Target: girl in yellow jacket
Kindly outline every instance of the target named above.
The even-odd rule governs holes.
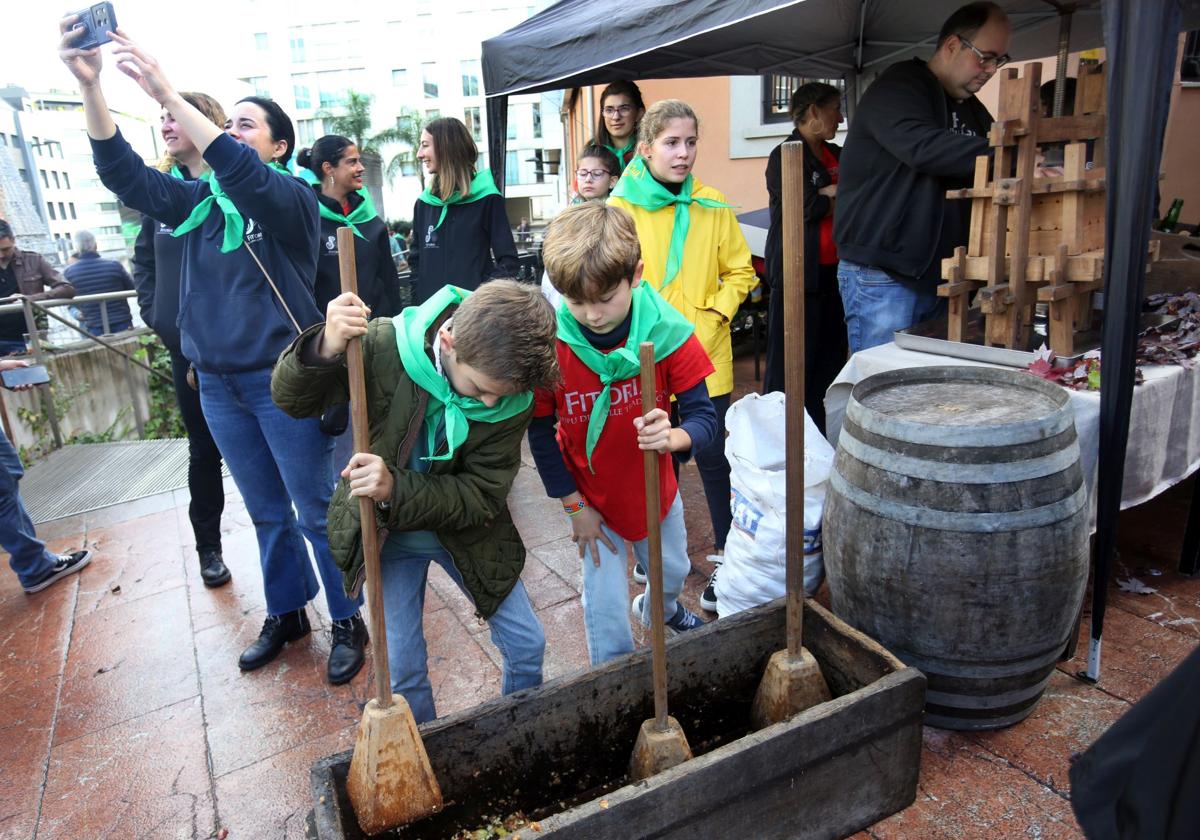
[[[733,385],[730,321],[757,280],[746,241],[724,194],[698,181],[691,173],[697,156],[698,120],[692,108],[680,100],[662,100],[649,107],[639,126],[638,156],[626,168],[608,202],[629,212],[635,220],[645,267],[643,278],[695,325],[697,334],[716,370],[707,380],[708,392],[717,411],[719,431],[711,446],[694,453],[710,511],[718,556],[709,558],[719,565],[731,524],[730,469],[724,453],[725,417]],[[714,573],[700,600],[701,607],[715,612]],[[645,582],[644,570],[635,568],[635,580]]]

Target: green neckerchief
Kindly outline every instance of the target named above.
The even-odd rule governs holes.
[[[437,370],[425,349],[426,334],[435,322],[449,306],[459,304],[469,296],[471,292],[447,284],[421,305],[409,307],[393,318],[399,355],[406,372],[418,386],[431,395],[425,419],[429,442],[427,460],[446,460],[452,457],[456,448],[466,440],[470,421],[493,423],[503,421],[526,411],[533,402],[532,390],[501,397],[494,407],[489,407],[477,399],[460,395],[454,390],[445,376]],[[444,427],[448,450],[444,455],[436,455],[436,434],[440,413],[444,413]]]
[[[653,177],[644,159],[639,155],[633,159],[623,173],[611,195],[653,212],[675,204],[675,212],[672,233],[662,282],[658,288],[663,289],[674,280],[680,269],[690,222],[690,204],[694,202],[708,208],[730,208],[734,206],[713,199],[693,197],[692,193],[694,180],[690,173],[684,181],[679,195],[674,195]]]
[[[365,188],[357,191],[363,200],[347,217],[328,208],[324,202],[318,200],[319,212],[321,217],[351,228],[356,236],[365,240],[366,238],[358,229],[356,225],[367,222],[376,217],[377,213],[369,194]]]
[[[611,388],[614,383],[637,376],[640,370],[639,347],[643,341],[653,341],[656,363],[677,350],[694,333],[694,326],[647,284],[643,282],[632,290],[632,315],[629,334],[624,345],[605,353],[595,348],[584,336],[577,321],[570,313],[565,303],[561,303],[557,312],[558,336],[586,366],[600,377],[601,388],[590,413],[586,437],[586,454],[590,470],[592,454],[607,421],[611,402]]]
[[[168,174],[180,180],[190,180],[185,177],[182,171],[177,164],[171,166]],[[211,170],[205,169],[198,177],[192,180],[209,180],[211,176]]]
[[[211,194],[196,205],[183,223],[174,229],[172,236],[179,237],[201,226],[215,207],[219,208],[225,219],[223,239],[220,249],[221,253],[229,253],[240,247],[243,241],[244,223],[242,215],[221,188],[215,175],[209,172],[207,176]],[[291,176],[290,172],[273,160],[269,166],[286,175]]]
[[[617,159],[621,172],[616,173],[621,175],[627,164],[624,155],[633,150],[636,145],[637,139],[637,131],[635,127],[634,132],[630,135],[624,147],[619,148],[606,144],[600,144],[606,149],[613,153]]]
[[[447,214],[448,206],[458,204],[472,203],[490,195],[500,195],[490,170],[484,169],[477,172],[471,182],[468,194],[464,196],[456,190],[448,199],[444,200],[433,194],[428,187],[417,199],[432,206],[441,208],[441,213],[434,229],[439,229]]]

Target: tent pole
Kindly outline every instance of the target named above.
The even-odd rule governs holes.
[[[1103,365],[1099,435],[1096,564],[1093,586],[1092,623],[1085,680],[1099,680],[1103,626],[1121,496],[1134,382],[1137,338],[1144,289],[1146,257],[1154,196],[1176,56],[1175,43],[1183,21],[1177,0],[1108,0],[1104,4],[1104,41],[1108,52],[1107,107],[1108,188],[1105,214],[1107,251],[1104,263],[1105,300],[1101,355]]]

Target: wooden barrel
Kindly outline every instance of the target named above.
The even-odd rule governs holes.
[[[826,502],[823,530],[824,554],[834,612],[928,676],[926,723],[946,729],[987,729],[1011,725],[1029,714],[1039,699],[1066,644],[1086,586],[1089,554],[1087,493],[1082,474],[1072,411],[1065,390],[1023,372],[970,367],[932,367],[892,371],[867,378],[854,387],[845,415]]]

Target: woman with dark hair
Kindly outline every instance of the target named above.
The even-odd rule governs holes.
[[[637,153],[638,129],[646,109],[640,90],[633,81],[621,80],[607,85],[600,95],[600,112],[594,142],[606,148],[615,155],[621,168],[614,174],[619,175]]]
[[[417,156],[429,176],[426,189],[414,204],[413,241],[408,260],[413,274],[414,304],[421,304],[448,283],[471,291],[487,280],[496,277],[516,277],[520,266],[504,202],[488,169],[476,170],[479,151],[465,125],[455,118],[439,118],[428,123],[422,131]]]
[[[312,186],[317,194],[320,218],[320,241],[315,293],[317,307],[323,312],[330,301],[341,293],[336,233],[339,227],[350,226],[355,235],[355,254],[358,279],[358,295],[370,308],[372,317],[382,316],[391,317],[400,312],[398,277],[391,255],[391,245],[386,223],[378,215],[369,194],[363,187],[363,166],[359,149],[350,139],[337,135],[326,135],[298,153],[296,163],[316,176]]]
[[[326,537],[326,511],[331,495],[331,439],[320,430],[318,418],[299,420],[287,416],[271,401],[270,378],[275,360],[301,330],[323,320],[312,295],[317,262],[318,208],[312,188],[282,169],[292,153],[294,137],[291,121],[273,100],[250,96],[235,105],[225,133],[175,91],[155,60],[121,32],[111,33],[117,66],[174,117],[179,129],[200,152],[212,172],[208,179],[186,181],[146,166],[114,125],[100,86],[101,50],[73,47],[80,34],[77,14],[61,20],[60,57],[78,81],[100,181],[126,204],[170,226],[183,243],[179,322],[182,352],[196,368],[203,413],[233,475],[257,533],[268,614],[258,638],[240,655],[239,668],[250,671],[272,662],[286,644],[312,632],[304,606],[321,590],[304,542],[312,545],[333,624],[328,680],[335,684],[350,680],[362,666],[366,629],[358,611],[362,600],[347,598]]]
[[[218,587],[228,582],[232,575],[223,560],[220,524],[224,506],[224,490],[221,455],[203,414],[198,391],[188,380],[189,361],[183,355],[177,321],[180,306],[183,242],[172,235],[172,227],[143,214],[141,228],[135,243],[132,264],[132,274],[142,318],[159,336],[169,353],[174,388],[181,417],[188,437],[189,457],[188,470],[189,512],[202,581],[206,587]],[[177,178],[187,181],[210,178],[210,171],[200,152],[183,131],[169,110],[163,109],[160,130],[167,151],[156,168]],[[179,95],[216,126],[223,128],[226,122],[225,112],[216,100],[202,92],[184,92]]]
[[[824,395],[848,358],[848,342],[843,306],[837,280],[838,256],[832,233],[837,186],[840,147],[831,143],[841,122],[841,90],[827,83],[809,82],[793,92],[789,110],[795,128],[785,142],[803,141],[805,262],[804,266],[805,314],[805,408],[820,430],[825,433]],[[782,197],[781,144],[771,152],[765,174],[769,200],[770,223],[765,251],[767,281],[771,290],[764,392],[784,391],[784,292],[782,278]]]

